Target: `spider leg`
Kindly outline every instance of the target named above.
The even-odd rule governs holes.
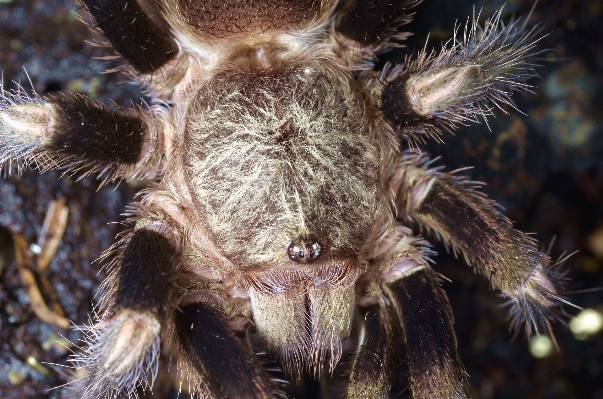
[[[359,399],[368,398],[381,399],[389,398],[394,363],[392,357],[395,350],[391,328],[391,321],[388,310],[382,300],[360,309],[364,323],[359,345],[354,356],[352,367],[349,377],[348,394],[348,399]]]
[[[559,304],[559,299],[556,295],[555,276],[549,268],[550,258],[537,249],[535,240],[524,233],[514,229],[510,220],[495,209],[496,204],[475,189],[477,184],[454,175],[441,172],[441,168],[427,169],[427,158],[408,151],[399,161],[392,183],[397,193],[398,218],[416,224],[440,237],[456,253],[461,253],[469,264],[488,277],[491,283],[512,299],[514,321],[512,327],[517,327],[525,320],[528,334],[532,334],[532,327],[538,332],[539,325],[549,328],[548,319],[555,317],[555,311]]]
[[[463,365],[457,352],[456,337],[453,330],[453,316],[446,294],[440,286],[437,274],[428,266],[430,251],[423,240],[412,236],[408,230],[398,229],[383,242],[389,242],[369,262],[369,266],[376,278],[373,284],[377,287],[368,291],[370,295],[364,295],[359,303],[372,297],[376,299],[378,312],[373,315],[366,314],[365,334],[357,355],[366,357],[365,363],[373,364],[373,369],[366,368],[374,373],[378,370],[382,375],[372,381],[361,381],[367,389],[371,389],[370,383],[380,388],[373,397],[388,398],[386,389],[391,381],[391,354],[396,350],[390,339],[390,323],[400,323],[406,340],[406,358],[409,377],[409,388],[414,399],[455,399],[468,398],[468,383]],[[394,311],[395,316],[390,319],[384,308],[384,304]],[[354,372],[360,362],[355,359],[353,368]],[[351,382],[351,390],[360,383]],[[373,347],[373,351],[365,351],[364,347]],[[381,369],[375,368],[382,361]]]
[[[157,372],[161,331],[169,309],[170,289],[169,277],[172,273],[176,259],[176,248],[169,236],[173,235],[161,221],[142,224],[115,244],[108,253],[116,255],[110,267],[110,274],[105,283],[105,293],[101,302],[102,311],[97,324],[92,326],[85,332],[88,347],[76,362],[76,366],[84,368],[89,374],[84,398],[110,397],[119,392],[128,395],[133,394],[138,386],[150,386]]]
[[[187,360],[189,365],[199,374],[201,380],[207,387],[213,398],[256,399],[274,398],[275,392],[268,375],[253,354],[248,346],[242,342],[227,328],[225,319],[219,310],[204,302],[182,306],[175,311],[175,324],[177,336],[182,354]]]
[[[158,166],[161,155],[161,142],[163,135],[157,119],[147,111],[141,109],[125,110],[120,108],[113,110],[84,96],[79,95],[56,97],[29,97],[20,92],[4,92],[0,93],[0,163],[7,161],[23,161],[27,164],[36,163],[44,170],[65,167],[74,172],[87,168],[87,173],[98,171],[107,173],[108,180],[123,176],[140,175],[146,176],[152,174]]]
[[[455,38],[446,43],[439,53],[422,50],[416,60],[407,59],[405,63],[393,68],[387,67],[382,73],[381,82],[375,82],[375,89],[380,91],[382,117],[405,138],[413,140],[422,134],[439,137],[443,128],[454,129],[456,125],[477,121],[478,117],[490,115],[494,107],[501,108],[504,103],[515,108],[511,95],[516,91],[529,92],[531,88],[526,82],[535,75],[533,60],[541,52],[535,51],[538,30],[525,30],[524,25],[515,20],[506,25],[500,21],[500,11],[487,21],[483,27],[475,21],[465,26],[463,39]]]
[[[391,302],[403,327],[407,345],[407,360],[410,389],[413,399],[454,399],[469,398],[468,383],[464,368],[457,352],[457,345],[453,325],[452,311],[446,295],[439,283],[437,273],[426,266],[409,271],[397,280],[386,282],[384,288],[386,295]]]
[[[85,8],[89,13],[94,24],[99,29],[115,50],[141,74],[149,74],[155,71],[176,57],[178,50],[177,45],[170,35],[156,26],[146,14],[136,0],[81,0]]]
[[[410,6],[417,2],[416,0],[396,0],[392,1],[370,0],[354,0],[342,9],[336,24],[336,30],[345,37],[355,42],[360,46],[365,47],[375,46],[385,42],[396,33],[396,28],[401,25],[410,21],[410,18],[406,12]]]

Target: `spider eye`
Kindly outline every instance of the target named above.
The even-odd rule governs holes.
[[[321,246],[316,239],[298,239],[290,243],[287,248],[287,254],[290,259],[295,262],[300,263],[310,263],[316,260],[320,256],[321,250]]]

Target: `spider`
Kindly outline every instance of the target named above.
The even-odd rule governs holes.
[[[343,0],[81,0],[95,26],[127,64],[124,69],[154,97],[151,108],[113,109],[80,95],[40,96],[2,90],[0,98],[0,161],[86,174],[99,172],[107,180],[150,177],[155,183],[140,193],[141,200],[129,208],[129,228],[105,254],[109,267],[97,321],[85,332],[88,345],[75,361],[82,373],[83,397],[135,397],[138,387],[152,387],[162,349],[174,355],[182,379],[196,398],[272,398],[284,392],[255,350],[260,345],[276,356],[286,375],[293,381],[309,370],[316,375],[332,374],[345,352],[353,352],[345,390],[348,398],[389,398],[396,363],[406,361],[412,398],[469,398],[468,380],[457,351],[451,310],[437,274],[430,267],[432,252],[427,241],[412,232],[411,227],[442,240],[454,253],[460,255],[508,298],[515,329],[525,325],[527,332],[548,330],[563,300],[557,296],[558,276],[551,270],[549,257],[538,250],[535,240],[517,230],[469,180],[436,167],[414,147],[422,141],[491,113],[493,106],[512,104],[511,94],[530,88],[537,33],[517,20],[505,25],[497,14],[480,26],[476,21],[466,26],[461,40],[453,39],[438,52],[425,50],[401,63],[374,71],[374,57],[396,45],[406,36],[397,29],[409,21],[415,1]],[[406,141],[413,150],[400,150]]]

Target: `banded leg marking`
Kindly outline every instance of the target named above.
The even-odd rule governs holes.
[[[0,162],[13,161],[39,164],[44,169],[65,167],[74,172],[86,169],[86,173],[98,171],[107,173],[106,179],[135,174],[144,175],[153,171],[159,163],[162,132],[157,131],[157,127],[146,120],[152,120],[143,110],[127,111],[123,109],[111,110],[101,104],[81,95],[67,96],[56,98],[29,98],[14,93],[4,92],[0,96]]]
[[[151,387],[156,374],[160,349],[160,333],[166,313],[170,286],[168,276],[171,275],[174,262],[175,250],[171,242],[161,233],[140,227],[115,246],[117,252],[107,282],[106,293],[101,303],[104,312],[99,322],[91,328],[86,334],[89,347],[75,363],[88,371],[89,378],[84,398],[111,397],[118,394],[133,395],[138,386]]]
[[[159,232],[142,228],[133,233],[123,252],[117,272],[115,307],[130,309],[141,312],[149,311],[161,318],[165,315],[169,291],[168,281],[173,268],[175,249],[166,236]]]
[[[457,124],[462,124],[490,114],[492,105],[499,107],[503,104],[515,105],[511,97],[514,92],[528,92],[531,87],[526,82],[536,75],[533,60],[540,53],[536,50],[537,30],[524,30],[524,25],[517,20],[505,25],[501,20],[499,11],[481,27],[475,20],[465,30],[464,38],[452,40],[438,53],[422,51],[416,59],[394,68],[385,69],[381,78],[387,83],[381,94],[382,116],[405,138],[412,140],[424,134],[438,138],[443,128],[454,129]]]
[[[513,228],[511,221],[495,209],[495,203],[476,190],[476,184],[456,176],[444,173],[438,168],[428,170],[425,166],[427,159],[409,151],[402,157],[392,181],[397,193],[398,218],[415,223],[438,236],[456,253],[461,253],[467,262],[488,278],[494,286],[510,297],[512,307],[513,327],[518,328],[524,324],[529,335],[540,328],[550,329],[549,320],[557,317],[557,311],[562,301],[556,294],[556,274],[550,270],[550,258],[537,250],[535,239]]]

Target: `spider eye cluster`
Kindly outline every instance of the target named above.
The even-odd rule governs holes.
[[[314,261],[320,257],[322,247],[319,242],[315,239],[311,239],[309,240],[299,240],[293,241],[287,246],[287,251],[288,258],[297,263],[310,263]]]

